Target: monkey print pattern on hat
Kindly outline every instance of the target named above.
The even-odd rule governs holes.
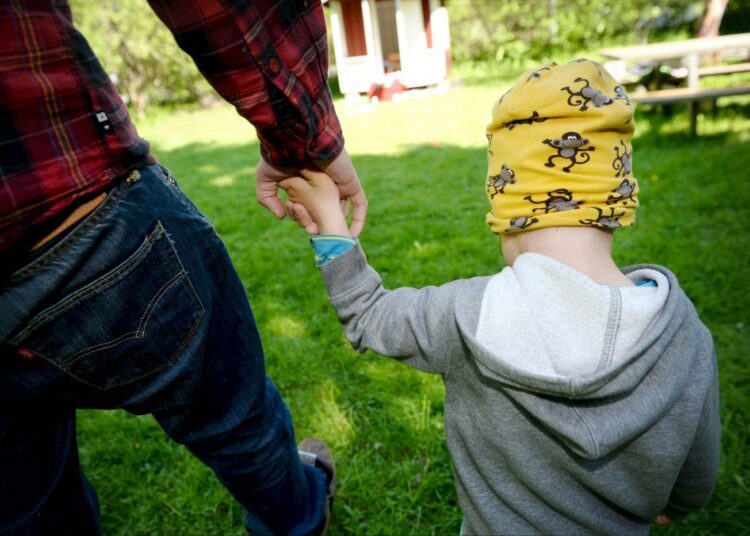
[[[507,125],[507,127],[510,131],[518,125],[523,124],[531,125],[532,123],[539,122],[543,122],[547,120],[547,118],[541,118],[538,112],[534,111],[530,117],[509,122]]]
[[[582,137],[578,132],[567,132],[559,138],[552,140],[546,139],[542,142],[557,150],[557,154],[550,156],[544,165],[547,167],[556,167],[552,159],[559,158],[570,160],[571,164],[561,169],[565,172],[569,172],[574,165],[587,163],[591,158],[588,151],[594,151],[596,147],[582,147],[589,144],[589,139]],[[581,156],[581,160],[576,159],[579,153]]]
[[[622,226],[619,222],[620,218],[625,215],[625,211],[616,215],[615,211],[615,207],[610,207],[610,215],[604,215],[604,213],[598,206],[590,207],[598,212],[598,217],[594,220],[590,219],[580,220],[580,223],[589,226],[595,226],[610,229],[618,228]]]
[[[632,154],[632,149],[628,153],[627,146],[623,140],[619,140],[622,146],[623,152],[621,155],[619,146],[614,147],[616,155],[612,163],[612,165],[616,172],[615,177],[624,177],[632,172],[631,158]]]
[[[530,74],[528,78],[530,80],[533,78],[540,78],[541,76],[541,72],[544,71],[549,71],[552,69],[549,67],[541,67]],[[551,65],[555,66],[558,65],[554,63]]]
[[[618,195],[615,195],[610,194],[607,199],[606,204],[611,205],[621,202],[621,200],[626,207],[628,205],[628,201],[633,202],[637,202],[633,197],[635,193],[636,185],[635,183],[626,178],[621,183],[616,189],[611,192]]]
[[[526,216],[522,216],[517,218],[512,219],[510,223],[510,228],[516,231],[524,230],[540,220],[536,218],[530,218]]]
[[[631,106],[632,104],[631,100],[627,94],[627,93],[623,87],[618,85],[614,88],[615,92],[615,100],[624,100],[627,106]]]
[[[634,129],[632,102],[625,91],[602,66],[584,58],[561,65],[552,63],[526,72],[494,103],[491,121],[487,128],[488,162],[485,190],[492,209],[487,215],[487,222],[494,233],[501,234],[554,226],[593,226],[604,229],[613,229],[633,225],[638,202],[638,182],[633,178],[632,147],[630,143]]]
[[[596,107],[600,107],[613,104],[614,100],[610,97],[602,92],[590,86],[590,81],[580,77],[574,80],[574,83],[584,83],[584,85],[575,92],[568,86],[561,88],[561,91],[566,91],[570,94],[567,101],[570,106],[580,106],[579,110],[584,111],[588,110],[588,103],[590,102]]]
[[[559,189],[547,193],[547,199],[542,201],[534,201],[532,196],[526,196],[525,199],[535,204],[542,204],[545,206],[543,207],[532,208],[532,212],[542,211],[545,213],[579,209],[581,204],[583,204],[583,200],[574,201],[572,192],[565,189]]]
[[[487,187],[492,198],[499,193],[504,193],[504,188],[509,184],[515,184],[515,172],[509,168],[503,163],[500,174],[488,177],[488,183]]]

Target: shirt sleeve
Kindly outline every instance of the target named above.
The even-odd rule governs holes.
[[[200,71],[219,94],[236,108],[238,112],[255,126],[264,158],[273,164],[294,167],[313,160],[330,160],[341,152],[344,141],[327,82],[328,52],[326,31],[321,2],[317,0],[148,0],[157,15],[171,30],[179,46],[192,57]]]
[[[328,235],[323,234],[310,237],[310,243],[313,249],[315,256],[316,266],[320,267],[326,264],[335,258],[343,254],[356,244],[356,239],[349,236],[335,235]]]

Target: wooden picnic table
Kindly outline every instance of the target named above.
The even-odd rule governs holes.
[[[742,33],[714,37],[690,39],[633,46],[606,48],[599,51],[602,56],[621,61],[647,60],[662,63],[668,60],[681,60],[683,65],[687,70],[687,87],[672,89],[661,89],[657,80],[657,88],[651,91],[637,92],[631,95],[635,100],[643,104],[668,104],[688,101],[691,105],[690,129],[693,134],[697,133],[698,102],[704,100],[715,100],[719,97],[750,94],[750,84],[712,88],[699,88],[699,80],[701,76],[713,76],[750,71],[750,62],[704,67],[700,65],[701,55],[715,54],[732,50],[743,50],[747,59],[750,48],[750,33]]]
[[[688,69],[687,82],[687,88],[698,88],[700,73],[700,56],[735,49],[750,49],[750,33],[742,33],[714,37],[698,38],[658,43],[600,49],[600,54],[608,58],[625,61],[646,60],[660,61],[682,59],[684,67]]]

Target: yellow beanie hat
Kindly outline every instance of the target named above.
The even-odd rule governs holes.
[[[488,171],[486,188],[492,211],[486,216],[492,232],[504,234],[555,226],[592,226],[609,230],[635,224],[638,186],[632,175],[632,135],[634,130],[633,105],[625,91],[602,66],[582,58],[564,65],[550,64],[524,73],[493,107],[491,123],[487,126],[488,150]]]

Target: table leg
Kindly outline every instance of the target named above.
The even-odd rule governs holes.
[[[688,88],[698,89],[698,82],[699,78],[698,74],[699,66],[699,53],[690,53],[686,58],[687,67],[688,71]]]
[[[697,119],[699,108],[699,101],[692,101],[690,104],[690,131],[692,136],[697,136]]]

